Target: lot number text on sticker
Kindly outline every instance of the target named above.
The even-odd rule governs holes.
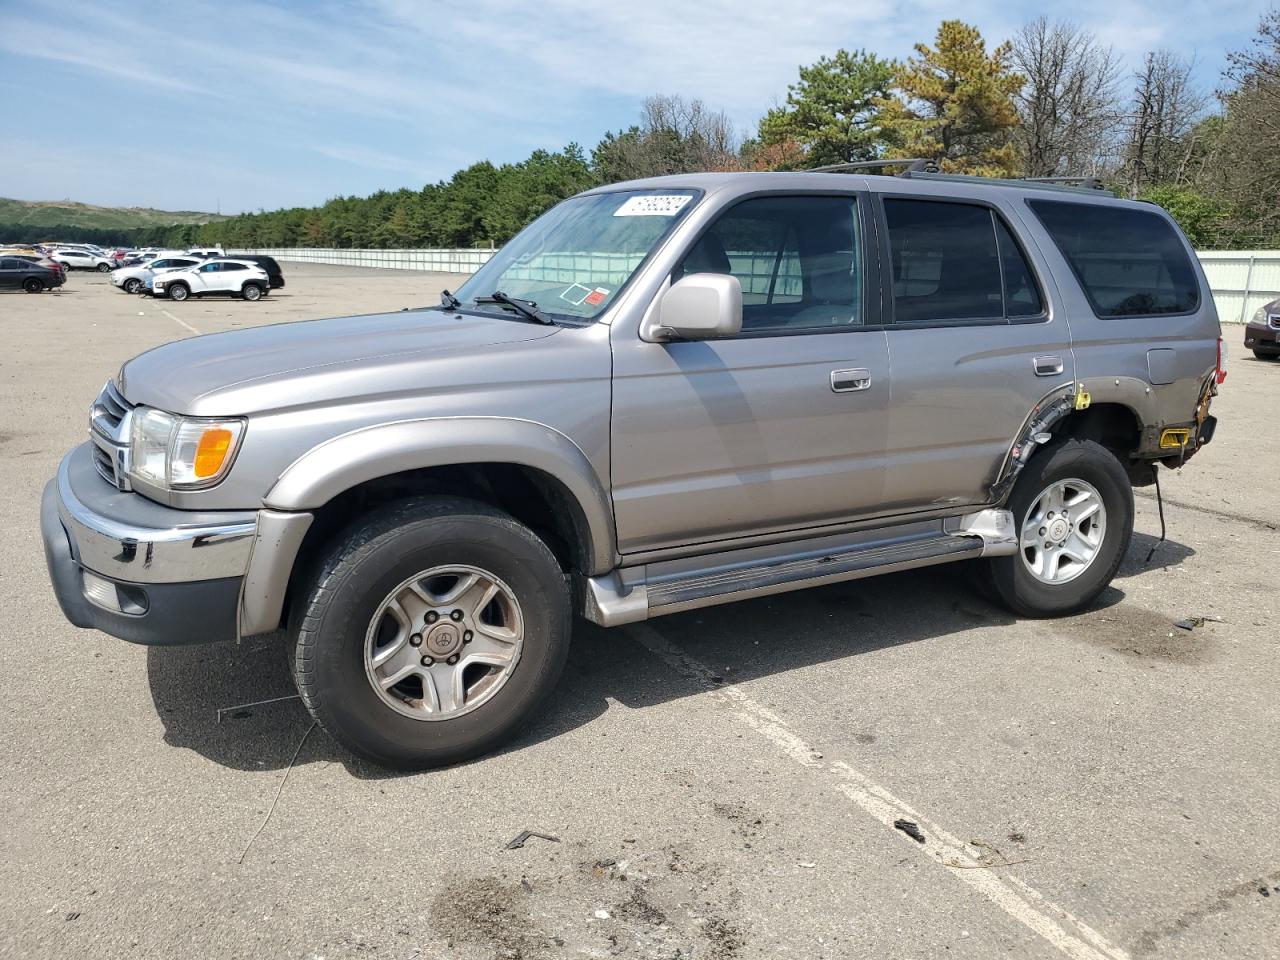
[[[658,195],[641,195],[628,198],[621,207],[613,213],[614,217],[637,216],[657,216],[670,217],[679,212],[692,198],[688,195]]]

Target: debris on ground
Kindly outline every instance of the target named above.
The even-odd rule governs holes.
[[[523,830],[505,845],[505,849],[510,850],[522,848],[529,839],[534,838],[542,839],[551,842],[560,843],[560,838],[548,834],[527,830]]]
[[[1180,620],[1174,621],[1173,625],[1178,628],[1189,631],[1195,628],[1203,627],[1206,622],[1224,623],[1225,621],[1221,617],[1207,616],[1195,616]]]
[[[894,828],[899,830],[921,844],[925,843],[926,839],[918,824],[913,821],[902,819],[894,820]]]

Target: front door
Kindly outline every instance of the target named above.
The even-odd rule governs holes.
[[[887,265],[886,318],[895,389],[889,415],[885,509],[892,512],[940,510],[985,502],[1011,444],[1036,404],[1051,392],[1073,381],[1074,371],[1066,318],[1051,313],[1038,270],[999,209],[983,203],[935,198],[885,196],[879,220]]]
[[[865,195],[771,195],[743,200],[728,209],[705,231],[672,274],[673,283],[694,272],[735,275],[743,288],[743,328],[737,338],[697,342],[647,343],[625,329],[613,331],[614,399],[612,422],[612,485],[620,551],[624,554],[724,540],[774,530],[797,530],[875,513],[882,498],[889,366],[885,331],[867,328],[875,319],[863,239],[866,230]]]

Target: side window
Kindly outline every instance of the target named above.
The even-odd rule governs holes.
[[[222,268],[223,272],[236,271],[242,271],[248,269],[245,265],[237,263],[223,263]]]
[[[188,268],[197,264],[199,261],[191,259],[177,259],[170,261],[170,265],[182,268]]]
[[[19,261],[12,259],[0,259],[0,270],[15,270],[20,269],[22,265]]]
[[[1003,220],[993,213],[997,238],[997,244],[1000,258],[1007,316],[1014,319],[1040,316],[1044,311],[1043,300],[1033,272],[1022,249],[1010,232]]]
[[[743,201],[729,209],[700,238],[675,271],[675,279],[698,272],[722,273],[737,277],[743,289],[743,333],[850,327],[864,323],[862,304],[862,245],[855,197],[772,196]]]
[[[1189,313],[1197,309],[1201,298],[1195,271],[1176,232],[1165,219],[1152,212],[1118,205],[1031,200],[1027,201],[1070,266],[1097,315],[1105,318]]]
[[[209,263],[199,268],[200,272],[209,273],[216,272],[221,269],[221,264],[216,262],[214,263]]]
[[[959,203],[918,200],[886,199],[884,204],[889,236],[895,322],[905,322],[1002,319],[1005,315],[1000,261],[991,211],[986,207]]]

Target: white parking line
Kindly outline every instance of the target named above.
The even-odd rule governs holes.
[[[195,327],[164,309],[160,311],[166,316],[193,334],[199,335],[199,331]]]
[[[774,713],[756,702],[737,686],[719,683],[710,669],[675,646],[650,625],[638,624],[623,629],[678,673],[699,683],[716,699],[730,707],[736,720],[765,737],[796,764],[825,774],[835,781],[834,788],[862,810],[892,830],[894,821],[903,818],[915,821],[925,833],[924,845],[904,837],[905,844],[918,850],[926,859],[980,892],[983,896],[1073,960],[1128,960],[1127,952],[1017,878],[998,875],[980,851],[944,829],[846,763],[825,760]]]

